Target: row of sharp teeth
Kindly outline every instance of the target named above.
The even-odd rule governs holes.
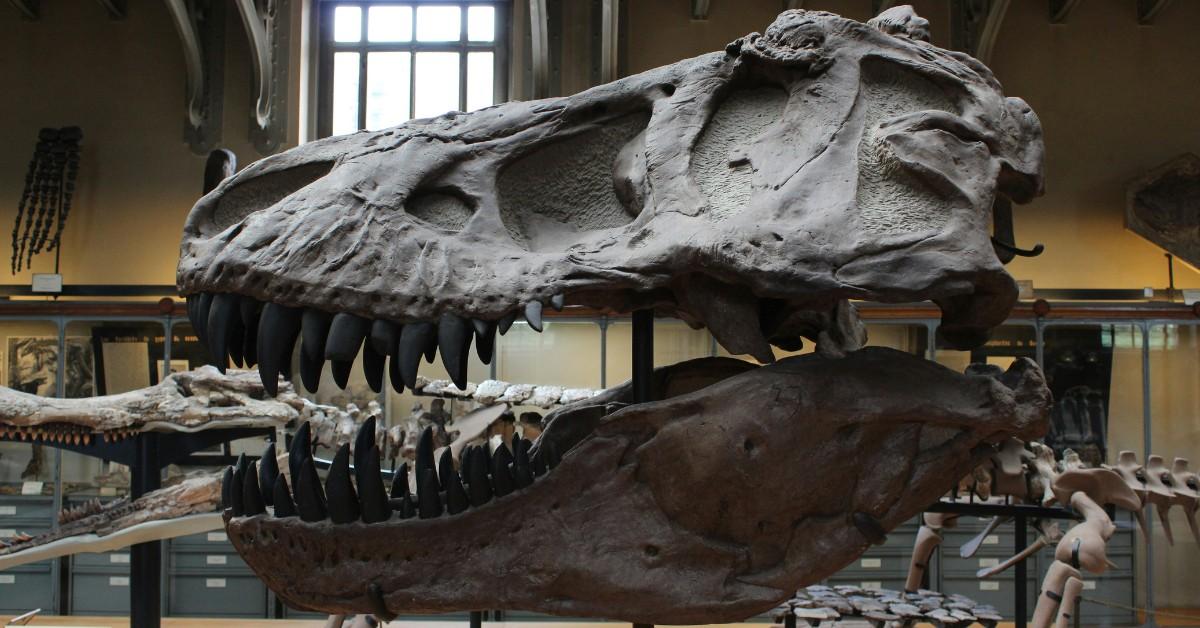
[[[60,525],[72,522],[102,511],[103,506],[99,499],[94,498],[77,506],[65,508],[60,511],[58,517],[58,521]]]
[[[450,379],[461,389],[466,389],[468,358],[473,339],[480,360],[489,365],[494,352],[496,334],[504,335],[518,317],[515,311],[493,322],[444,312],[438,320],[402,324],[382,319],[370,320],[350,313],[332,313],[310,308],[293,308],[230,293],[201,293],[187,297],[187,313],[200,341],[205,344],[218,369],[224,371],[227,358],[239,367],[258,365],[261,379],[268,393],[276,395],[279,373],[290,379],[291,358],[296,341],[300,338],[300,376],[309,392],[316,392],[325,361],[329,361],[332,375],[339,388],[345,388],[355,359],[362,352],[362,366],[369,386],[377,393],[382,390],[385,358],[389,358],[388,376],[396,393],[415,387],[421,356],[431,363],[439,351]],[[531,328],[541,333],[543,304],[533,300],[524,306],[522,314]],[[557,311],[563,308],[564,296],[560,294],[549,299],[549,305]]]
[[[98,434],[83,426],[65,425],[44,425],[40,426],[0,426],[0,437],[12,440],[39,441],[79,445],[90,445],[94,437],[99,436],[103,442],[115,442],[136,436],[139,430],[133,428],[103,431]]]
[[[460,468],[456,468],[448,446],[435,466],[432,428],[427,427],[418,440],[415,465],[417,493],[411,494],[406,462],[393,475],[390,491],[386,492],[380,466],[380,451],[375,442],[375,417],[365,420],[355,439],[352,468],[350,444],[339,447],[322,488],[313,458],[310,427],[306,421],[297,431],[288,454],[288,465],[294,488],[289,491],[288,482],[278,469],[273,443],[268,445],[254,471],[243,456],[225,471],[222,486],[222,507],[235,516],[252,516],[266,513],[269,505],[277,518],[296,516],[306,522],[332,521],[335,525],[356,522],[374,523],[416,517],[427,520],[444,514],[455,515],[527,487],[558,464],[559,456],[551,442],[531,455],[532,443],[514,434],[510,448],[502,444],[493,452],[482,446],[470,446],[463,452]]]

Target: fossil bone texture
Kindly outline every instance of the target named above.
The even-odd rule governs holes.
[[[185,225],[176,280],[198,331],[220,359],[257,360],[269,390],[289,363],[295,341],[302,335],[300,373],[311,390],[326,360],[342,383],[360,346],[371,386],[382,387],[384,356],[392,357],[391,384],[413,387],[420,356],[440,352],[453,381],[465,387],[466,357],[473,338],[484,361],[490,360],[495,338],[520,314],[540,330],[542,307],[578,304],[618,313],[647,308],[708,328],[728,350],[770,362],[772,345],[795,349],[807,337],[828,355],[860,347],[864,331],[847,299],[899,302],[934,300],[943,310],[940,334],[957,347],[977,346],[1008,314],[1018,291],[989,243],[990,210],[996,198],[1026,202],[1042,190],[1043,142],[1038,118],[1021,99],[1005,97],[992,73],[974,58],[930,46],[921,20],[903,10],[873,27],[826,13],[787,10],[765,31],[735,40],[727,49],[638,74],[567,97],[508,103],[466,114],[455,112],[394,127],[319,140],[253,163],[196,203]]]
[[[60,527],[40,535],[14,539],[7,543],[0,542],[0,569],[75,553],[109,551],[134,544],[217,529],[222,525],[218,511],[221,482],[220,474],[201,474],[184,478],[170,486],[150,492],[136,499],[121,498],[102,505],[94,502],[63,511],[60,515]]]
[[[0,387],[0,431],[11,436],[32,440],[81,443],[98,436],[111,440],[124,438],[141,431],[191,431],[237,427],[264,427],[281,426],[299,417],[300,411],[309,402],[297,396],[287,384],[274,399],[267,399],[257,374],[250,372],[219,373],[217,369],[208,366],[190,371],[170,374],[155,386],[107,396],[72,399],[47,398]]]
[[[367,439],[358,444],[351,471],[348,446],[339,451],[322,489],[301,431],[289,456],[294,490],[278,475],[269,478],[245,468],[228,475],[227,528],[231,541],[253,570],[290,605],[333,613],[372,612],[380,616],[496,607],[654,623],[734,622],[772,607],[800,587],[830,575],[947,490],[946,478],[960,477],[990,454],[990,446],[1012,436],[1034,438],[1045,431],[1050,397],[1038,368],[1028,360],[1016,361],[1004,379],[956,374],[935,363],[889,349],[865,348],[838,359],[812,354],[757,368],[734,359],[708,358],[659,369],[663,400],[624,406],[629,384],[606,392],[601,406],[583,402],[557,410],[533,448],[521,441],[490,456],[470,453],[462,467],[434,463],[431,447],[417,453],[418,493],[409,495],[407,481],[387,498],[378,469],[378,449]],[[268,513],[262,496],[272,493],[275,509]]]

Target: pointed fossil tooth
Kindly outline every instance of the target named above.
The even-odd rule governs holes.
[[[472,460],[472,451],[474,446],[468,445],[460,451],[459,464],[459,474],[462,481],[468,482],[470,477],[470,467]]]
[[[193,329],[203,347],[208,347],[208,335],[207,331],[212,302],[214,295],[208,292],[199,294],[196,313],[196,319],[193,323]]]
[[[344,443],[337,451],[332,462],[326,479],[325,490],[328,510],[330,519],[336,524],[342,524],[354,522],[360,518],[361,510],[357,494],[351,482],[349,467],[350,450],[349,443]]]
[[[556,311],[561,312],[565,305],[565,293],[559,293],[552,296],[550,300],[550,304],[552,308]]]
[[[376,319],[371,324],[369,335],[369,344],[377,353],[381,355],[394,357],[399,341],[402,326],[391,321],[382,319]]]
[[[332,361],[339,361],[352,362],[357,356],[365,338],[370,329],[370,320],[348,313],[338,313],[333,318],[326,341],[325,350],[325,358]]]
[[[505,445],[501,444],[496,450],[493,455],[491,469],[493,492],[496,497],[503,497],[513,492],[516,487],[509,466],[511,459],[511,455]]]
[[[427,470],[431,472],[435,472],[433,432],[431,426],[427,426],[421,433],[416,446],[415,467],[416,476],[419,480],[423,471]]]
[[[470,464],[464,464],[467,474],[469,503],[474,507],[479,507],[491,500],[493,492],[488,477],[488,463],[483,448],[476,446],[471,448],[468,454],[470,458]]]
[[[243,489],[247,463],[243,453],[234,465],[229,497],[233,517],[242,516],[244,512]]]
[[[400,361],[397,353],[388,358],[388,377],[392,388],[396,394],[402,394],[405,389],[404,383],[400,367]]]
[[[258,345],[257,349],[260,377],[267,392],[273,397],[277,394],[278,376],[281,371],[290,370],[291,356],[296,339],[300,332],[301,311],[297,309],[285,307],[272,303],[268,303],[264,306],[260,321],[257,337]]]
[[[407,498],[410,492],[408,478],[408,463],[404,462],[400,466],[394,473],[389,495],[391,499]]]
[[[266,505],[270,506],[273,505],[273,489],[275,482],[275,478],[279,475],[279,471],[275,451],[275,443],[268,443],[258,463],[258,476],[259,485],[262,489],[262,498]]]
[[[295,483],[294,496],[298,514],[302,520],[308,522],[315,522],[322,521],[327,518],[327,509],[326,500],[312,456],[308,456],[300,463],[298,476],[294,476]]]
[[[442,514],[443,508],[438,488],[438,481],[433,469],[418,469],[418,514],[421,519],[435,518]]]
[[[405,325],[402,329],[398,347],[399,368],[403,382],[410,389],[415,389],[418,370],[421,357],[430,339],[434,339],[436,345],[437,330],[435,325],[429,322],[419,322]]]
[[[515,321],[518,313],[514,311],[506,314],[497,321],[497,330],[500,335],[505,335]]]
[[[243,343],[242,350],[247,368],[253,367],[257,362],[257,334],[262,305],[256,298],[242,296],[239,302],[239,310],[242,323],[243,335]]]
[[[213,364],[221,373],[225,372],[232,337],[237,326],[240,326],[240,312],[237,295],[226,293],[217,293],[212,299],[207,325],[208,346]]]
[[[473,319],[475,335],[475,343],[477,355],[484,364],[490,364],[494,354],[497,327],[494,322],[484,321]]]
[[[438,473],[439,485],[442,490],[448,490],[447,481],[451,474],[455,472],[451,448],[447,447],[442,450],[438,463]]]
[[[302,342],[299,357],[299,368],[302,382],[306,390],[313,394],[318,391],[322,372],[325,361],[323,357],[313,355],[305,349],[306,345]]]
[[[200,320],[198,314],[200,299],[201,294],[193,294],[185,296],[187,316],[191,324],[194,329],[199,327],[198,322]]]
[[[467,493],[459,476],[456,471],[451,471],[445,482],[446,486],[446,510],[451,515],[455,515],[467,510],[469,503]]]
[[[446,313],[441,316],[438,325],[438,348],[441,354],[443,364],[450,378],[459,389],[465,390],[466,386],[469,349],[472,336],[471,327],[467,320],[452,313]]]
[[[233,492],[232,486],[234,481],[234,466],[227,466],[223,475],[221,491],[221,505],[222,511],[232,508],[233,500],[232,494]]]
[[[307,353],[312,358],[325,359],[326,342],[334,315],[328,312],[307,307],[302,313],[302,351]]]
[[[362,365],[364,376],[369,387],[374,393],[380,393],[383,389],[383,374],[386,358],[386,354],[378,353],[369,342],[362,347]]]
[[[286,479],[282,474],[276,476],[272,492],[272,498],[274,506],[274,516],[278,518],[296,516],[297,512],[296,507],[292,499]]]
[[[331,374],[337,387],[342,390],[345,390],[348,384],[348,381],[353,368],[353,361],[330,360]]]
[[[253,516],[265,513],[265,501],[259,486],[258,475],[252,468],[247,468],[243,477],[242,497],[243,505],[243,514],[246,516]]]
[[[377,418],[373,415],[367,417],[359,427],[355,437],[353,452],[353,463],[356,468],[364,462],[368,450],[375,445],[375,441],[377,428]]]
[[[530,485],[534,482],[534,478],[527,451],[518,436],[514,435],[513,442],[513,455],[512,474],[515,486],[519,489],[524,488]]]
[[[423,356],[426,362],[430,364],[434,363],[437,354],[438,346],[438,337],[437,324],[433,322],[433,330],[425,339],[425,345],[423,348]]]
[[[362,520],[366,523],[374,523],[384,521],[390,518],[391,512],[381,473],[379,448],[372,444],[366,454],[361,464],[356,464],[355,472],[361,506],[361,511]]]
[[[392,509],[398,511],[400,519],[408,519],[417,516],[417,504],[415,496],[410,495],[403,498],[398,507]]]
[[[542,311],[543,307],[541,302],[537,301],[530,301],[525,305],[524,312],[525,318],[530,328],[538,332],[543,332]]]
[[[558,450],[557,445],[553,442],[546,442],[546,462],[548,470],[552,470],[558,466],[561,461],[561,455]]]
[[[297,479],[300,473],[301,465],[305,459],[311,457],[312,450],[311,445],[311,429],[309,421],[305,421],[300,424],[291,442],[291,446],[288,451],[288,459],[289,473],[293,483],[297,483]]]

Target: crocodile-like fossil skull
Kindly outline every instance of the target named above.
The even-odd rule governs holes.
[[[186,223],[178,272],[178,289],[193,298],[193,318],[220,331],[241,326],[233,294],[292,308],[352,314],[385,327],[416,322],[432,337],[433,325],[475,319],[482,341],[520,312],[537,319],[543,304],[580,304],[618,313],[646,307],[707,327],[728,350],[771,361],[769,342],[792,349],[806,336],[832,354],[859,346],[862,337],[844,299],[898,302],[933,300],[943,308],[942,336],[959,347],[978,344],[1006,317],[1018,291],[988,241],[993,201],[1027,201],[1042,191],[1042,135],[1037,117],[1021,99],[1004,97],[990,70],[970,57],[921,42],[924,20],[880,20],[881,29],[826,13],[788,10],[765,31],[739,39],[722,51],[674,63],[563,98],[507,103],[468,114],[454,112],[388,129],[322,139],[262,160],[228,179],[196,205]],[[320,347],[331,323],[314,320],[313,360],[349,360],[341,348]],[[442,350],[452,376],[466,363]],[[251,334],[230,333],[232,344],[250,343]],[[282,367],[264,355],[267,378]]]

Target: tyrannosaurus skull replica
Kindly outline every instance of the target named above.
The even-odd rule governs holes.
[[[417,445],[416,495],[402,478],[385,491],[373,427],[362,430],[354,448],[341,447],[324,482],[315,470],[306,426],[293,442],[287,472],[227,471],[223,498],[229,538],[257,574],[289,604],[331,612],[409,613],[502,608],[658,623],[728,622],[761,612],[850,562],[889,530],[918,513],[1008,437],[1032,438],[1045,431],[1050,397],[1037,366],[1021,359],[1006,373],[960,375],[912,355],[862,346],[863,329],[849,300],[934,301],[943,309],[941,333],[955,347],[975,346],[1007,316],[1017,292],[988,238],[992,208],[1029,200],[1041,191],[1042,145],[1038,119],[1021,100],[1004,97],[990,71],[972,58],[930,46],[926,23],[904,6],[865,25],[822,12],[786,11],[765,32],[741,38],[727,48],[563,98],[503,105],[319,141],[261,160],[198,202],[185,227],[177,281],[193,319],[220,362],[257,359],[268,391],[289,367],[298,337],[301,379],[314,383],[327,359],[339,384],[361,350],[368,381],[379,387],[386,359],[394,387],[415,386],[419,361],[438,353],[461,390],[472,339],[483,361],[518,314],[539,330],[543,305],[578,304],[620,313],[649,308],[708,328],[727,349],[772,363],[771,345],[796,349],[802,337],[816,340],[818,353],[759,367],[735,360],[693,361],[659,372],[654,401],[634,400],[627,386],[557,410],[537,441],[435,461],[430,438]]]

